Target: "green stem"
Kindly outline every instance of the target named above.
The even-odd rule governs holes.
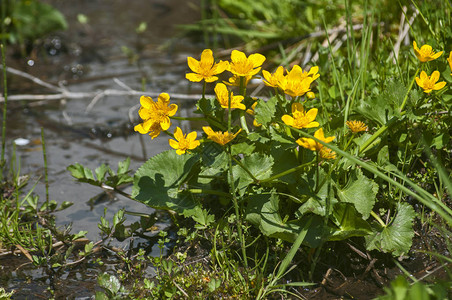
[[[3,36],[5,35],[2,29],[2,41],[1,47],[2,63],[2,64],[4,84],[3,88],[4,96],[3,114],[2,133],[2,143],[1,158],[0,162],[1,170],[0,178],[3,178],[3,173],[5,162],[6,140],[6,121],[7,113],[6,115],[7,109],[7,82],[6,65],[6,61],[4,45],[5,40]],[[2,28],[3,30],[3,25],[2,23]]]
[[[44,165],[45,175],[45,181],[46,199],[46,204],[48,210],[49,208],[49,191],[48,172],[48,168],[46,150],[45,144],[44,131],[43,127],[41,127],[41,138],[43,154]]]
[[[387,123],[381,127],[367,140],[362,144],[360,148],[358,153],[360,154],[361,153],[370,145],[383,133],[399,119],[398,117],[392,117]]]
[[[263,183],[270,182],[279,178],[297,171],[302,169],[310,165],[316,161],[314,160],[312,160],[312,161],[287,170],[271,177],[266,179],[260,180],[260,183]]]
[[[416,71],[415,75],[414,75],[409,87],[407,91],[403,101],[401,105],[399,110],[402,112],[406,104],[408,98],[409,92],[410,92],[415,81],[415,79],[418,74],[420,70],[420,68],[419,67]]]
[[[205,95],[206,87],[207,84],[205,80],[204,81],[202,93],[202,99],[205,99]]]
[[[370,212],[370,213],[378,222],[382,227],[386,227],[386,225],[380,217],[373,211]]]
[[[241,126],[246,133],[249,134],[249,130],[247,126],[245,115],[245,111],[241,110],[240,113],[240,120]],[[240,77],[240,86],[239,90],[241,95],[244,97],[246,96],[246,88],[244,85],[245,77],[241,76]]]
[[[241,244],[241,248],[243,259],[245,269],[248,269],[247,257],[246,252],[246,246],[242,231],[242,220],[239,209],[239,205],[237,200],[233,175],[232,168],[232,160],[231,147],[229,144],[227,148],[228,150],[228,166],[230,181],[230,193],[232,194],[232,198],[236,216],[237,220],[237,228],[239,237]]]
[[[195,121],[203,121],[207,119],[204,117],[185,117],[171,116],[170,119],[177,120]]]
[[[254,176],[240,161],[233,157],[232,158],[233,160],[251,177],[255,183],[259,183],[259,180],[256,178]]]
[[[221,196],[229,198],[232,196],[228,193],[226,193],[219,191],[215,190],[203,189],[187,189],[187,190],[180,191],[183,192],[187,191],[193,194],[208,194]]]

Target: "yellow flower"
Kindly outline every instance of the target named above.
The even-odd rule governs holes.
[[[287,94],[293,97],[301,96],[310,91],[310,84],[315,80],[312,76],[307,76],[308,73],[303,74],[303,71],[300,66],[294,65],[292,69],[283,79],[279,81],[279,87]]]
[[[247,113],[253,116],[255,115],[255,111],[254,111],[256,106],[258,102],[257,101],[252,104],[251,108],[247,109],[246,112]],[[256,120],[256,119],[253,120],[253,124],[255,127],[259,127],[263,125],[259,123]]]
[[[223,82],[224,84],[232,86],[240,86],[240,76],[234,75],[233,76],[229,78],[228,82],[224,81]],[[246,76],[244,82],[244,86],[247,86],[249,82],[253,77],[254,76]]]
[[[306,93],[307,98],[312,99],[316,98],[315,97],[315,93],[311,91]]]
[[[434,90],[439,90],[443,88],[446,84],[446,82],[444,81],[436,83],[439,80],[440,74],[438,71],[434,71],[431,76],[428,76],[425,71],[421,71],[420,77],[415,78],[418,85],[423,89],[425,93],[429,93],[433,91]]]
[[[352,121],[347,121],[346,124],[353,133],[357,133],[363,131],[367,131],[368,129],[367,125],[361,121],[358,121],[354,120]]]
[[[143,119],[143,123],[138,124],[134,128],[134,130],[142,134],[149,134],[153,139],[159,135],[162,130],[165,131],[171,126],[171,122],[169,117],[174,115],[177,112],[178,106],[174,104],[169,105],[169,100],[170,96],[166,93],[161,93],[158,97],[158,101],[154,102],[151,97],[145,96],[140,96],[140,101],[141,107],[139,111],[139,116]]]
[[[292,103],[292,113],[293,117],[288,115],[283,115],[282,120],[286,125],[291,126],[298,129],[305,128],[309,128],[318,127],[319,123],[314,121],[318,112],[317,108],[313,108],[306,112],[304,110],[302,104],[298,103]]]
[[[319,150],[319,154],[321,158],[326,159],[335,159],[336,157],[336,153],[329,148],[325,147],[323,147]]]
[[[188,66],[194,73],[187,73],[185,78],[193,82],[199,82],[204,79],[207,82],[213,82],[219,79],[216,75],[217,75],[225,71],[228,67],[228,62],[224,61],[221,61],[215,64],[212,52],[210,49],[205,49],[201,55],[201,60],[199,61],[191,57],[187,57]]]
[[[433,51],[431,46],[426,44],[426,45],[421,46],[419,50],[415,41],[413,41],[413,45],[415,54],[418,59],[422,62],[424,62],[431,61],[436,59],[442,55],[443,51],[436,53]]]
[[[240,95],[235,97],[231,91],[230,95],[229,92],[225,84],[221,83],[217,83],[214,89],[218,100],[221,106],[222,107],[227,109],[229,100],[231,97],[231,109],[236,108],[244,110],[246,109],[246,106],[242,103],[241,102],[244,98],[244,97]]]
[[[262,73],[264,77],[265,80],[264,81],[265,85],[272,87],[277,87],[279,86],[279,82],[284,79],[284,68],[281,66],[279,66],[274,73],[271,73],[265,70],[262,71]]]
[[[310,77],[314,80],[315,80],[320,77],[320,74],[318,74],[319,67],[318,66],[314,66],[310,68],[309,72],[303,71],[302,72],[302,79],[307,78],[305,77]]]
[[[449,66],[451,70],[452,73],[452,51],[451,50],[449,57],[448,56],[447,60],[449,64]],[[451,77],[452,75],[452,74],[451,72]]]
[[[203,126],[203,131],[207,134],[208,138],[217,143],[221,145],[224,145],[228,143],[232,140],[240,133],[242,129],[240,129],[237,133],[233,134],[228,132],[223,132],[217,131],[219,132],[214,132],[211,127],[205,126],[204,128]]]
[[[260,70],[263,63],[266,59],[263,55],[256,53],[257,54],[252,54],[247,58],[243,52],[237,50],[233,50],[231,54],[231,61],[229,64],[229,71],[235,75],[240,76],[252,76],[257,74]]]
[[[188,151],[186,150],[191,150],[199,146],[201,141],[197,140],[196,141],[197,134],[196,130],[186,135],[183,134],[181,128],[177,127],[174,133],[174,136],[175,140],[171,139],[169,139],[169,143],[172,148],[176,149],[176,154],[181,155]]]
[[[303,147],[308,149],[312,151],[320,151],[324,146],[313,139],[309,138],[301,138],[297,140],[296,139],[296,143]],[[325,138],[324,133],[322,128],[320,128],[314,133],[314,137],[326,143],[328,143],[335,139],[335,137],[334,136],[328,137]]]

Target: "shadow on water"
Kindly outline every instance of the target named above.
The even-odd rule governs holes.
[[[114,78],[135,90],[145,90],[155,92],[188,93],[190,86],[185,77],[186,67],[186,56],[200,51],[192,41],[182,37],[174,38],[177,33],[173,25],[190,23],[198,19],[200,13],[193,8],[199,7],[197,0],[171,0],[129,1],[119,0],[79,1],[47,0],[64,14],[69,24],[69,30],[52,35],[40,41],[27,58],[8,56],[7,65],[57,86],[62,83],[70,92],[93,92],[108,89],[123,89]],[[162,136],[152,140],[144,135],[144,143],[133,130],[134,123],[128,118],[131,113],[138,122],[137,110],[130,111],[131,107],[139,103],[139,96],[104,96],[87,112],[92,98],[39,101],[10,101],[7,116],[7,135],[8,153],[12,153],[12,143],[16,141],[17,153],[22,165],[22,173],[29,174],[35,180],[44,181],[44,166],[40,141],[40,127],[44,128],[48,161],[48,172],[50,197],[58,202],[69,201],[75,203],[71,207],[56,214],[57,225],[72,224],[72,232],[88,231],[87,238],[94,241],[99,239],[98,223],[107,206],[107,219],[111,219],[114,213],[123,208],[132,211],[153,213],[152,208],[118,195],[108,195],[95,187],[76,183],[66,169],[71,164],[78,163],[93,169],[104,163],[111,165],[114,170],[118,162],[131,156],[131,169],[136,170],[148,157],[168,149],[168,137]],[[49,285],[49,275],[42,270],[32,268],[26,259],[17,257],[7,265],[2,262],[2,285],[8,289],[16,289],[15,299],[39,296],[47,298],[44,294]],[[85,270],[67,271],[61,279],[67,294],[60,294],[59,298],[74,298],[73,289],[80,298],[92,296],[98,270],[94,266]],[[8,75],[9,95],[38,94],[52,94],[53,92],[17,75]],[[45,185],[39,183],[34,192],[44,201]],[[147,22],[147,30],[139,35],[135,30],[141,22]],[[82,13],[89,21],[84,25],[76,20]],[[179,101],[178,105],[191,111],[193,106]],[[162,229],[169,225],[168,220],[164,220],[157,224]],[[138,218],[128,214],[127,223],[136,222]],[[131,193],[131,186],[125,192]],[[130,244],[126,240],[122,246]],[[11,46],[8,53],[13,54]]]

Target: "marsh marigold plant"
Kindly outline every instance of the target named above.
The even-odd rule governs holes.
[[[415,41],[413,41],[413,46],[416,57],[422,62],[426,62],[434,60],[438,58],[442,55],[443,51],[442,51],[435,53],[430,45],[424,45],[419,49]]]
[[[161,131],[165,131],[169,129],[171,122],[169,117],[173,116],[177,112],[178,106],[175,104],[169,104],[170,96],[166,93],[161,93],[158,97],[157,102],[154,102],[151,97],[147,96],[141,96],[140,101],[141,107],[139,111],[139,115],[143,122],[135,126],[134,130],[142,134],[147,134],[148,132],[152,139],[153,139],[159,135]]]
[[[439,71],[434,71],[431,76],[428,76],[425,71],[421,71],[420,77],[416,77],[416,82],[420,88],[421,87],[424,91],[425,93],[429,93],[433,91],[434,90],[439,90],[443,88],[446,84],[446,82],[444,81],[438,82],[440,75]]]
[[[282,121],[287,125],[298,129],[305,128],[309,128],[318,127],[319,123],[315,121],[317,115],[318,109],[316,108],[312,108],[306,113],[301,103],[292,103],[292,116],[288,115],[282,115]]]
[[[316,140],[309,138],[301,138],[296,141],[296,143],[303,147],[312,151],[319,151],[324,147],[320,142],[319,144]],[[327,137],[324,136],[324,132],[322,127],[314,133],[314,137],[326,143],[329,143],[335,139],[335,136]]]
[[[240,95],[236,96],[233,95],[233,92],[229,92],[225,84],[221,83],[217,83],[214,90],[217,98],[222,108],[228,109],[229,103],[229,99],[231,100],[230,107],[232,109],[238,109],[245,110],[246,106],[241,102],[244,98],[244,97]]]
[[[203,126],[203,131],[207,134],[208,138],[209,139],[219,144],[224,146],[225,145],[234,139],[241,131],[241,129],[234,134],[233,134],[229,132],[213,131],[212,127],[206,126],[204,128]]]
[[[187,57],[188,67],[195,73],[187,73],[185,78],[193,82],[199,82],[203,80],[206,82],[213,82],[219,79],[216,75],[220,74],[225,71],[228,67],[228,62],[222,61],[215,63],[211,49],[205,49],[201,55],[201,60],[199,61],[191,57]]]
[[[188,134],[184,135],[180,127],[177,127],[174,133],[174,136],[175,140],[173,139],[169,139],[169,145],[174,149],[176,149],[176,154],[181,155],[187,152],[194,149],[200,145],[200,141],[196,140],[197,136],[197,132],[195,131],[191,132]]]
[[[242,52],[237,50],[233,50],[231,54],[231,61],[229,64],[229,71],[235,75],[240,77],[241,76],[252,76],[257,74],[261,69],[262,65],[266,59],[263,55],[256,53],[257,54],[252,54],[248,57]]]
[[[368,129],[367,125],[364,122],[355,120],[350,120],[352,121],[347,121],[346,124],[353,133],[359,133],[357,132],[367,131]]]

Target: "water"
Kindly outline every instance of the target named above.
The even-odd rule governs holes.
[[[41,47],[28,57],[16,61],[8,59],[7,64],[55,85],[62,82],[69,91],[93,93],[108,89],[125,90],[124,85],[136,90],[141,90],[144,79],[146,91],[176,93],[188,93],[190,88],[185,76],[187,69],[186,56],[195,51],[199,52],[192,42],[186,38],[170,39],[177,33],[172,25],[189,23],[197,18],[197,12],[190,13],[189,1],[77,1],[70,5],[60,1],[49,1],[61,10],[70,24],[69,31],[54,34],[44,40]],[[118,162],[131,157],[131,169],[135,170],[148,158],[169,148],[168,137],[163,135],[153,140],[135,133],[129,115],[138,121],[137,109],[130,109],[139,103],[139,96],[104,96],[91,107],[93,98],[35,101],[11,101],[7,117],[8,143],[10,147],[14,140],[23,139],[30,143],[17,146],[17,154],[21,159],[22,173],[30,174],[33,180],[45,181],[40,128],[44,128],[48,161],[49,196],[58,202],[71,201],[73,206],[57,214],[57,221],[60,225],[72,223],[73,231],[88,230],[88,239],[98,240],[97,224],[107,206],[107,218],[120,209],[151,213],[153,209],[119,195],[90,204],[89,200],[103,191],[98,188],[74,182],[66,167],[77,162],[93,169],[104,163],[111,165],[115,170]],[[33,94],[50,94],[55,92],[17,76],[9,76],[10,95]],[[182,109],[181,115],[188,114],[193,109],[193,103],[174,99]],[[121,48],[125,47],[131,49],[141,58],[132,63]],[[45,201],[45,184],[38,184],[35,190],[41,201]],[[137,35],[135,28],[143,21],[148,23],[146,32]],[[81,13],[89,19],[87,24],[77,23],[77,17]],[[130,222],[136,221],[132,216],[128,216]],[[164,43],[168,47],[159,49]]]
[[[54,85],[62,84],[70,91],[92,93],[108,89],[125,90],[125,85],[138,91],[144,86],[146,91],[174,93],[199,93],[200,86],[191,86],[185,78],[187,56],[199,56],[200,49],[192,40],[179,36],[173,25],[190,23],[199,18],[200,12],[192,9],[199,1],[175,0],[131,1],[91,0],[70,2],[54,0],[47,1],[59,9],[66,17],[70,26],[68,31],[53,34],[45,39],[26,57],[15,59],[8,55],[7,65],[32,75]],[[16,141],[16,155],[20,158],[21,173],[30,175],[30,188],[35,181],[39,182],[34,191],[40,198],[40,203],[45,202],[44,167],[41,140],[41,126],[44,130],[48,162],[49,196],[58,202],[69,201],[75,203],[71,207],[56,214],[57,225],[72,224],[72,234],[83,230],[88,231],[87,238],[96,242],[100,238],[97,226],[107,207],[107,219],[111,220],[114,213],[121,209],[152,214],[154,209],[116,194],[100,198],[102,190],[96,187],[75,182],[66,168],[76,162],[93,169],[104,163],[109,164],[115,170],[118,162],[131,156],[131,169],[136,170],[146,159],[169,148],[168,137],[163,135],[151,141],[150,137],[134,133],[130,115],[138,122],[137,108],[129,110],[139,103],[139,96],[117,96],[111,95],[100,98],[93,106],[93,97],[42,101],[19,100],[9,102],[7,118],[7,142],[9,158],[12,152],[12,144]],[[16,269],[17,265],[11,261],[11,265],[1,264],[2,286],[18,290],[17,298],[43,293],[49,285],[49,274],[28,264]],[[69,292],[74,288],[80,296],[90,296],[99,270],[67,271],[61,279]],[[26,94],[51,94],[55,92],[18,76],[9,75],[8,80],[10,97]],[[188,115],[193,109],[193,102],[174,99],[181,109],[180,115]],[[140,35],[134,30],[142,22],[147,22],[147,30]],[[87,24],[78,23],[77,18],[81,13],[89,19]],[[168,220],[159,220],[156,225],[161,229],[169,226]],[[137,221],[137,217],[127,215],[127,224]],[[125,47],[132,50],[137,56],[123,54]],[[183,123],[184,128],[188,129],[191,124]],[[131,193],[130,185],[124,192]],[[150,254],[158,255],[155,248]],[[83,280],[92,281],[84,285]],[[96,201],[89,200],[97,197]]]

